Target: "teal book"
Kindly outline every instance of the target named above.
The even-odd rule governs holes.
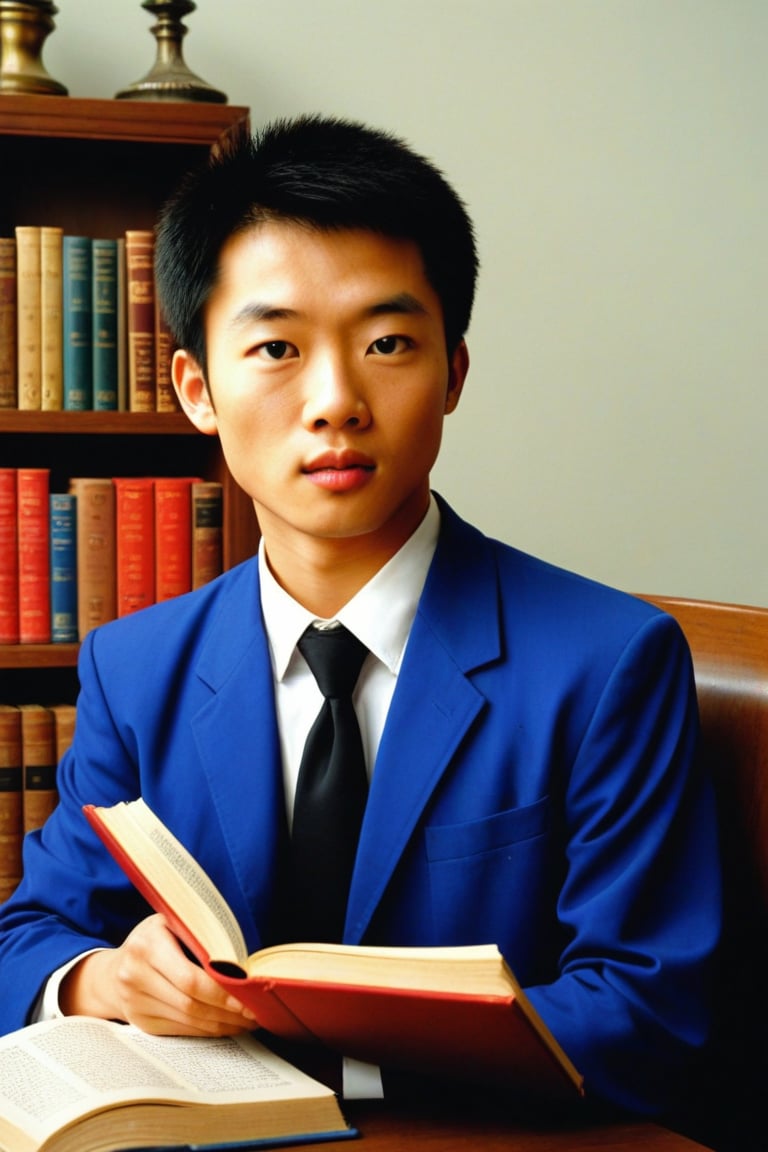
[[[88,237],[64,235],[63,240],[63,387],[64,409],[74,411],[91,410],[93,405],[92,344],[92,241]]]
[[[76,496],[69,494],[51,493],[50,497],[51,637],[53,643],[70,643],[78,641],[78,611],[76,521]]]
[[[96,238],[92,243],[92,353],[93,409],[103,411],[118,410],[118,240]]]

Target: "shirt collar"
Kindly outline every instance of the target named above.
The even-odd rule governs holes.
[[[399,668],[429,567],[436,547],[440,524],[440,514],[435,498],[431,497],[427,513],[415,531],[400,549],[339,612],[335,619],[342,623],[380,660],[396,675]],[[275,678],[283,680],[298,640],[306,628],[317,618],[288,594],[279,584],[269,569],[262,540],[258,555],[262,611],[270,647]]]

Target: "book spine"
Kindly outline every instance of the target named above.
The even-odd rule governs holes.
[[[192,586],[192,523],[191,490],[193,478],[179,477],[157,477],[155,481],[155,599],[159,602],[190,591]]]
[[[156,412],[155,299],[154,258],[154,233],[149,230],[128,230],[125,235],[127,290],[127,326],[128,346],[129,410],[140,412]]]
[[[191,494],[192,504],[192,586],[196,589],[221,574],[223,570],[223,487],[221,483],[212,481],[193,482]]]
[[[59,411],[63,406],[63,256],[62,228],[58,227],[41,227],[41,409],[48,411]]]
[[[10,705],[0,705],[0,903],[8,898],[20,883],[22,872],[22,849],[23,827],[22,800],[22,758],[21,717],[18,709]]]
[[[15,237],[0,237],[0,409],[17,407],[18,400],[17,387],[17,278],[16,241]]]
[[[127,292],[125,242],[125,237],[120,237],[116,240],[117,250],[117,284],[116,288],[117,300],[117,406],[119,411],[128,411],[128,351],[127,328]]]
[[[117,615],[121,617],[146,607],[155,601],[155,588],[154,482],[152,478],[117,477],[113,480],[116,490],[116,525]]]
[[[19,642],[19,570],[18,535],[17,470],[12,468],[0,468],[0,644],[15,644]]]
[[[51,704],[50,710],[54,718],[55,744],[55,757],[58,764],[71,746],[74,736],[76,717],[76,706],[72,704]]]
[[[95,410],[107,411],[118,410],[118,248],[116,239],[94,239],[92,246],[92,344],[93,406]]]
[[[20,705],[22,736],[22,795],[23,829],[25,834],[43,825],[58,801],[56,781],[56,751],[54,717],[48,708],[34,704]]]
[[[70,480],[69,490],[76,498],[76,508],[78,636],[81,642],[91,629],[116,618],[116,557],[115,490],[111,478],[89,477],[75,477]]]
[[[156,300],[155,352],[156,356],[156,384],[157,388],[156,411],[161,412],[177,412],[181,410],[172,380],[171,368],[174,349],[174,344],[171,332],[166,321],[160,303]]]
[[[49,469],[34,469],[20,468],[17,473],[18,501],[19,613],[20,643],[51,643],[49,516]]]
[[[72,643],[78,640],[76,531],[76,498],[71,494],[51,493],[50,498],[51,637],[52,643]]]
[[[17,369],[18,407],[23,410],[37,410],[41,409],[42,393],[41,360],[41,232],[39,226],[17,226],[15,232],[17,247]]]
[[[91,410],[93,404],[92,347],[92,241],[87,237],[66,235],[63,239],[63,338],[64,354],[63,377],[64,409],[71,411]]]

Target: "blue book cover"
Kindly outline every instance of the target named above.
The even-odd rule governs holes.
[[[63,240],[63,391],[65,410],[80,411],[93,409],[92,348],[92,241],[88,237],[64,235]]]
[[[50,499],[51,629],[51,638],[53,643],[69,643],[78,641],[77,566],[76,533],[76,496],[68,494],[51,493]]]
[[[118,409],[118,240],[97,238],[92,241],[92,348],[93,404],[94,410],[109,411]]]

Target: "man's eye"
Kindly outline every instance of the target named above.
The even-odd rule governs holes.
[[[374,354],[386,356],[391,355],[395,353],[404,351],[411,346],[406,337],[394,335],[378,338],[371,346],[371,350]]]
[[[259,345],[256,351],[268,359],[279,360],[290,358],[296,355],[296,348],[287,341],[279,340],[275,340]]]

